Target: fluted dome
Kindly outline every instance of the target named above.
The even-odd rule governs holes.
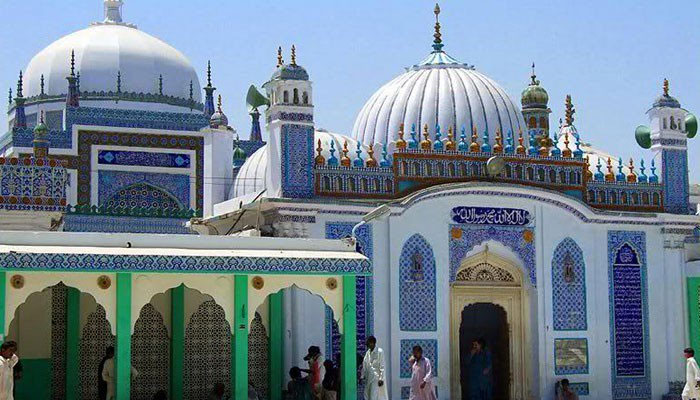
[[[75,51],[75,71],[80,73],[80,91],[87,94],[113,91],[117,91],[117,74],[121,74],[121,93],[160,94],[159,78],[162,74],[162,95],[188,100],[190,96],[190,84],[192,84],[192,99],[198,103],[201,102],[200,83],[194,68],[183,54],[163,41],[139,30],[135,27],[121,22],[121,9],[114,9],[114,5],[121,7],[121,1],[106,1],[106,20],[68,35],[54,42],[34,56],[26,68],[25,79],[25,96],[30,97],[41,95],[41,76],[44,76],[44,94],[48,96],[58,96],[66,93],[68,85],[66,79],[70,72],[71,51]]]
[[[399,126],[403,123],[408,130],[414,124],[419,128],[426,124],[433,130],[436,124],[440,125],[445,132],[448,126],[454,126],[458,132],[464,126],[469,133],[475,126],[480,133],[487,129],[491,138],[495,137],[496,129],[505,134],[511,130],[515,135],[521,129],[526,128],[520,111],[501,86],[485,75],[477,71],[473,67],[458,62],[440,49],[434,51],[423,61],[381,87],[366,103],[356,118],[352,135],[365,144],[394,142],[398,139]]]

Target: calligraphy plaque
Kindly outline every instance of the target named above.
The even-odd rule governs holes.
[[[557,375],[580,374],[588,373],[588,352],[587,339],[583,338],[568,338],[566,339],[555,339],[555,372]]]
[[[476,207],[459,206],[461,207],[456,207],[451,210],[451,217],[454,222],[462,224],[497,225],[514,226],[525,226],[529,224],[531,219],[530,214],[527,210],[508,208]]]
[[[613,282],[614,342],[616,353],[615,362],[617,376],[641,376],[645,375],[643,309],[642,286],[642,270],[636,254],[628,245],[623,245],[616,255],[612,270]]]

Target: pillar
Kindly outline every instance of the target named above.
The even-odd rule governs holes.
[[[7,272],[1,270],[0,275],[0,342],[4,342],[5,338],[5,327],[6,305],[6,276]]]
[[[236,275],[234,279],[234,305],[235,309],[234,320],[234,365],[232,366],[234,379],[232,390],[232,398],[239,399],[248,399],[248,294],[248,275]]]
[[[67,290],[67,319],[66,342],[66,387],[65,391],[67,400],[78,400],[80,396],[79,390],[80,384],[80,379],[79,375],[80,369],[79,351],[80,335],[80,290],[70,287]]]
[[[270,400],[282,400],[282,392],[284,381],[284,356],[283,297],[283,292],[281,292],[271,294],[269,300],[269,341],[269,372],[270,376],[269,381],[269,396]]]
[[[184,304],[184,298],[185,288],[183,284],[171,290],[171,349],[170,392],[170,399],[175,400],[183,400],[184,355],[185,337]]]
[[[117,296],[116,331],[116,347],[115,364],[116,386],[116,400],[130,400],[131,372],[131,306],[132,278],[130,273],[118,273],[116,286]]]
[[[341,342],[341,373],[342,395],[344,399],[353,399],[357,398],[357,345],[356,322],[356,276],[343,276],[343,308],[342,312],[343,324],[343,330]]]

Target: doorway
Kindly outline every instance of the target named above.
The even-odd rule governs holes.
[[[459,337],[461,399],[466,400],[470,398],[470,393],[480,391],[489,391],[492,400],[508,400],[510,384],[510,348],[507,317],[504,309],[492,303],[475,303],[467,306],[462,310]],[[476,341],[486,343],[480,354],[472,355],[472,347]],[[482,371],[488,369],[487,374]]]

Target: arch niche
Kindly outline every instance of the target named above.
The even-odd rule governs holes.
[[[529,300],[525,285],[523,270],[517,263],[493,253],[485,245],[485,250],[466,258],[461,262],[454,281],[451,285],[450,305],[451,313],[451,399],[463,399],[462,380],[465,382],[465,394],[468,388],[468,366],[467,358],[471,349],[471,340],[484,336],[492,354],[493,392],[493,400],[527,398],[531,385],[529,381],[532,367],[529,362],[531,358]]]

